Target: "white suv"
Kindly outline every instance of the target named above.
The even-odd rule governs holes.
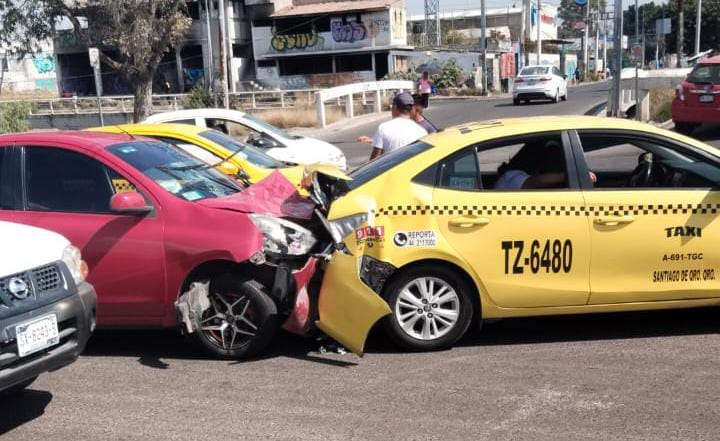
[[[562,74],[558,68],[554,66],[542,65],[531,65],[523,68],[515,79],[513,86],[513,105],[519,105],[521,101],[526,103],[534,99],[550,99],[556,103],[561,100],[567,100],[567,84],[566,75]]]
[[[61,235],[47,230],[13,223],[0,221],[0,242],[4,246],[0,255],[0,392],[9,393],[23,389],[42,373],[55,370],[75,361],[84,348],[89,337],[95,326],[96,304],[96,294],[93,287],[84,280],[88,268],[81,259],[80,251]]]
[[[217,129],[236,138],[240,141],[257,147],[270,156],[281,161],[302,164],[324,163],[334,165],[343,170],[346,170],[346,158],[344,154],[338,147],[321,140],[291,134],[247,113],[234,110],[211,108],[205,109],[191,109],[155,114],[146,119],[144,123],[181,123]]]

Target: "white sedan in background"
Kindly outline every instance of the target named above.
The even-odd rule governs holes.
[[[519,105],[521,101],[526,103],[534,99],[550,99],[556,103],[561,100],[567,100],[567,82],[566,77],[556,66],[540,65],[533,65],[522,68],[515,80],[513,86],[513,105]]]
[[[180,123],[212,128],[222,131],[239,140],[261,149],[270,156],[282,161],[303,164],[323,163],[335,165],[344,170],[346,169],[346,159],[344,153],[337,147],[324,141],[290,134],[285,131],[247,113],[240,111],[225,109],[209,108],[207,109],[190,109],[156,114],[149,117],[143,122],[150,123]]]

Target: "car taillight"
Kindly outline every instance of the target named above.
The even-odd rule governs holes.
[[[518,77],[519,78],[516,78],[514,82],[517,83],[521,83],[525,81],[523,79]]]
[[[676,96],[681,102],[685,102],[685,98],[684,89],[682,84],[681,84],[676,87]]]
[[[551,77],[542,77],[541,76],[540,81],[544,82],[549,81],[553,80],[552,79]]]

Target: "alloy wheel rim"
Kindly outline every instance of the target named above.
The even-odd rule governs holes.
[[[394,320],[407,335],[419,340],[428,341],[435,340],[444,336],[454,328],[459,318],[460,304],[459,298],[454,288],[444,280],[433,277],[420,277],[409,282],[401,289],[394,306]]]
[[[234,295],[230,293],[213,293],[208,296],[210,307],[203,313],[200,324],[201,331],[207,336],[211,343],[225,350],[234,350],[244,346],[258,333],[258,324],[255,323],[257,317],[256,310],[252,307],[250,298],[244,295]]]

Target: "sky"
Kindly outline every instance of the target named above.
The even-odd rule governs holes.
[[[480,0],[439,0],[440,8],[441,12],[454,10],[475,9],[480,9]],[[420,14],[424,13],[424,0],[406,0],[406,6],[410,15]],[[486,8],[492,8],[505,7],[510,3],[522,4],[522,0],[486,0]],[[560,4],[560,0],[543,0],[543,2],[557,6]],[[625,8],[630,4],[634,4],[634,0],[622,0]],[[666,3],[666,0],[655,0],[656,4]],[[649,2],[651,0],[640,0],[639,3],[641,4]],[[612,4],[612,0],[607,2]]]

